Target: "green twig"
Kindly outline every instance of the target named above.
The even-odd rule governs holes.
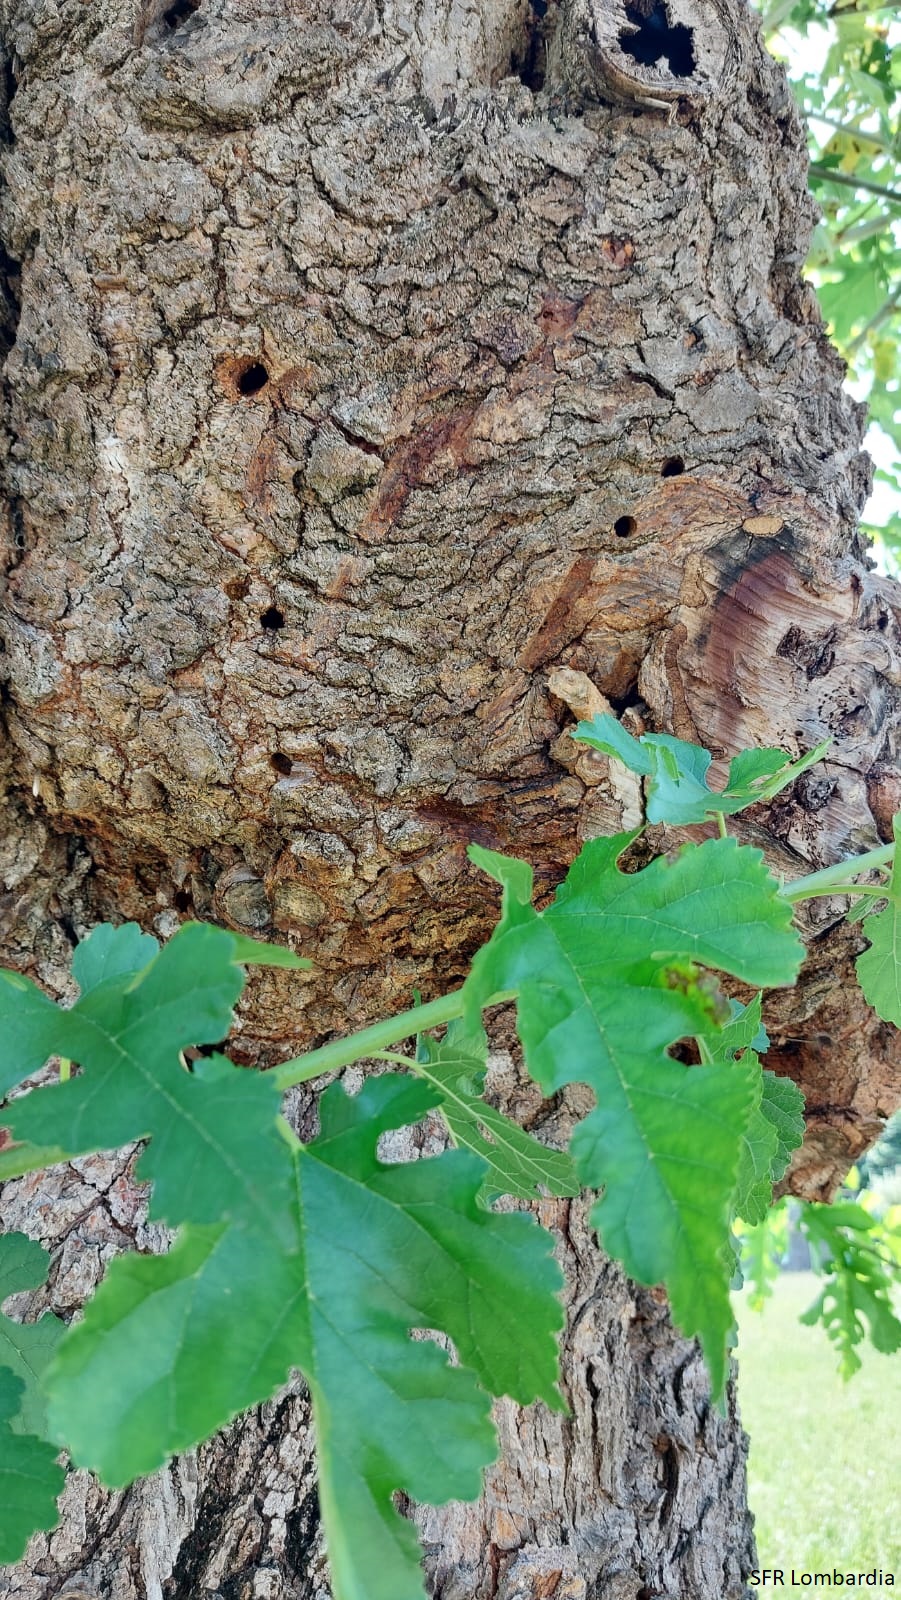
[[[849,882],[837,884],[831,888],[809,889],[802,898],[806,899],[820,897],[833,897],[837,895],[862,896],[877,899],[887,897],[889,892],[885,884],[878,886],[864,886]]]
[[[783,885],[780,892],[788,900],[794,902],[818,895],[830,890],[837,895],[848,891],[849,874],[857,875],[891,864],[896,846],[892,843],[843,861]]]
[[[279,1090],[284,1090],[367,1058],[395,1059],[388,1054],[390,1047],[419,1032],[444,1025],[463,1014],[463,990],[457,989],[423,1006],[417,1006],[392,1018],[383,1019],[364,1029],[281,1064],[272,1073]],[[792,903],[830,893],[875,894],[886,892],[849,883],[849,874],[858,875],[889,864],[895,855],[892,843],[783,885],[780,893]],[[510,998],[510,994],[498,994],[488,1004],[499,1004]],[[404,1057],[402,1062],[415,1070],[412,1059]],[[718,821],[722,833],[724,820],[720,814]]]
[[[392,1018],[383,1019],[360,1031],[281,1064],[271,1073],[281,1091],[357,1061],[377,1056],[389,1047],[418,1032],[444,1024],[463,1014],[462,990],[458,989],[423,1006],[417,1006]]]

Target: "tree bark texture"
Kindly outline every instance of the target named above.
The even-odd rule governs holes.
[[[665,729],[726,755],[757,742],[798,752],[831,737],[828,761],[738,828],[790,877],[887,838],[900,795],[898,589],[870,571],[854,530],[870,477],[855,406],[800,271],[814,215],[806,190],[804,137],[786,85],[739,0],[669,0],[656,62],[635,46],[648,9],[602,0],[60,0],[0,0],[7,100],[2,229],[6,298],[3,708],[0,930],[3,958],[64,994],[72,945],[96,920],[134,918],[164,936],[191,916],[286,940],[317,963],[312,975],[255,975],[240,1016],[235,1059],[261,1065],[455,984],[496,915],[496,892],[466,861],[469,840],[530,858],[546,893],[587,837],[628,820],[635,793],[568,735],[580,708],[609,703],[634,728]],[[568,1419],[499,1408],[504,1457],[478,1507],[421,1513],[435,1591],[446,1600],[628,1600],[740,1596],[751,1550],[739,1426],[710,1413],[696,1349],[674,1335],[657,1294],[632,1287],[596,1252],[577,1207],[547,1206],[569,1274]],[[74,1474],[60,1532],[34,1541],[9,1593],[111,1600],[325,1596],[306,1399],[298,1388],[147,1484],[111,1497]],[[897,1035],[869,1014],[850,976],[861,937],[820,900],[809,915],[810,957],[798,992],[770,999],[773,1064],[806,1090],[811,1131],[793,1178],[800,1192],[824,1196],[899,1100]],[[2,1219],[53,1244],[52,1304],[74,1310],[116,1248],[157,1248],[123,1157],[96,1157],[6,1187]],[[573,1107],[547,1107],[508,1071],[497,1092],[529,1121],[558,1135]]]

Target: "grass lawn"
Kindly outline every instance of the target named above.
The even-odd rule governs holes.
[[[783,1273],[772,1299],[760,1315],[739,1304],[739,1393],[743,1424],[750,1437],[750,1503],[755,1514],[760,1566],[785,1568],[812,1571],[868,1571],[875,1567],[894,1573],[894,1587],[854,1587],[854,1594],[901,1596],[901,1355],[885,1356],[861,1346],[862,1370],[845,1385],[836,1373],[836,1356],[822,1329],[800,1326],[796,1317],[815,1299],[817,1279],[810,1273]]]

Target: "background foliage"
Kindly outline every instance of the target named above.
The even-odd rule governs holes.
[[[851,390],[869,405],[871,427],[866,444],[877,463],[876,491],[863,524],[891,569],[901,564],[901,50],[901,22],[898,7],[873,0],[773,0],[762,8],[764,36],[771,51],[786,64],[799,105],[808,121],[811,156],[810,183],[824,216],[815,234],[806,271],[817,289],[830,334],[848,364]]]

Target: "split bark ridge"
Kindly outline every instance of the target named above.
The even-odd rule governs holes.
[[[897,590],[869,570],[854,534],[870,471],[859,451],[861,423],[800,272],[812,223],[802,132],[785,82],[737,0],[333,0],[0,0],[8,102],[2,230],[6,295],[3,776],[8,823],[0,849],[2,958],[63,989],[72,943],[97,919],[134,917],[164,935],[188,915],[287,938],[318,964],[308,984],[274,974],[255,979],[240,1023],[239,1058],[263,1062],[455,983],[496,913],[494,891],[465,860],[470,839],[529,857],[548,888],[588,835],[620,825],[623,797],[564,737],[573,717],[548,680],[562,668],[582,675],[623,714],[726,753],[759,742],[796,752],[830,736],[831,759],[745,828],[789,876],[878,842],[899,799],[895,762],[899,695]],[[502,1413],[505,1459],[480,1507],[425,1516],[438,1594],[450,1597],[738,1595],[749,1544],[739,1431],[709,1416],[694,1350],[674,1337],[654,1296],[626,1287],[561,1207],[561,1249],[572,1266],[571,1421]],[[12,1576],[16,1596],[324,1595],[303,1395],[273,1405],[149,1485],[109,1499],[76,1475],[65,1523]],[[858,933],[832,929],[828,902],[815,903],[810,962],[800,992],[771,1003],[776,1062],[806,1089],[813,1127],[795,1184],[821,1195],[877,1132],[897,1079],[897,1037],[868,1014],[849,979]],[[98,1160],[8,1188],[3,1217],[59,1245],[51,1294],[72,1308],[140,1224],[125,1162]]]

